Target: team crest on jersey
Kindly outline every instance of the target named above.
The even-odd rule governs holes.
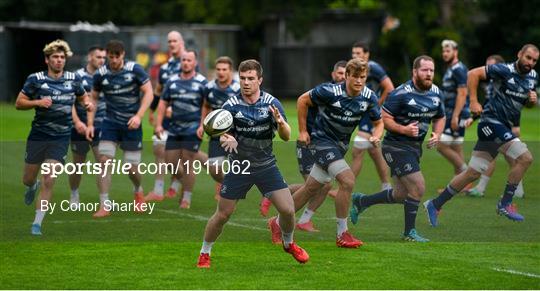
[[[360,110],[362,111],[366,111],[368,106],[368,103],[364,101],[360,102]]]
[[[326,158],[327,160],[331,160],[335,158],[335,154],[332,152],[330,152],[326,154]]]
[[[434,106],[439,106],[440,102],[440,98],[436,97],[431,97],[432,101]]]
[[[532,79],[527,80],[529,81],[529,89],[532,90],[533,90],[536,84],[536,81]]]
[[[125,74],[124,77],[125,81],[128,82],[132,82],[133,80],[133,75],[131,74]]]
[[[72,81],[65,81],[63,84],[64,88],[67,90],[71,90],[72,88]]]
[[[260,117],[263,118],[267,118],[269,116],[268,109],[269,108],[258,108],[258,112]]]
[[[195,91],[199,89],[199,84],[197,83],[192,83],[192,90],[194,90]]]

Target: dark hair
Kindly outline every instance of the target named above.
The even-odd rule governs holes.
[[[194,55],[196,59],[198,56],[198,54],[196,50],[191,48],[185,48],[184,51],[184,53],[192,52]]]
[[[520,52],[522,53],[526,51],[526,50],[530,48],[538,52],[539,51],[538,47],[533,44],[526,44],[521,48]]]
[[[369,51],[369,47],[366,43],[359,41],[358,41],[353,44],[352,48],[362,48],[362,50],[366,53],[370,52]]]
[[[333,71],[335,71],[339,68],[341,67],[345,68],[347,65],[347,61],[341,60],[337,62],[336,62],[334,66],[333,67]]]
[[[361,73],[364,72],[368,73],[369,69],[368,62],[365,62],[367,61],[356,58],[347,62],[346,67],[346,75],[351,76],[357,76]]]
[[[222,56],[218,58],[217,58],[215,62],[215,66],[218,66],[216,65],[222,63],[224,64],[228,64],[232,70],[233,66],[233,62],[231,58],[227,56]]]
[[[119,55],[125,52],[125,50],[123,42],[119,40],[111,40],[107,43],[106,48],[106,50],[108,54]]]
[[[101,46],[97,45],[94,45],[92,46],[88,49],[88,54],[92,53],[97,50],[102,51],[105,49]]]
[[[492,59],[496,62],[494,63],[503,63],[505,62],[504,58],[501,55],[495,54],[493,55],[488,56],[486,60],[488,60]]]
[[[263,74],[263,70],[261,65],[257,60],[253,59],[249,59],[249,60],[242,61],[239,66],[238,69],[239,72],[246,72],[252,70],[256,71],[259,79],[261,78]]]
[[[418,69],[420,66],[422,60],[426,61],[430,61],[430,62],[434,63],[434,59],[429,56],[425,55],[421,55],[416,58],[413,63],[413,69]]]

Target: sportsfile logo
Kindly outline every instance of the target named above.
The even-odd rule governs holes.
[[[230,173],[234,174],[249,175],[251,164],[249,160],[239,160],[207,161],[203,163],[197,160],[191,162],[187,160],[178,160],[177,164],[171,163],[142,163],[134,164],[122,162],[121,160],[112,159],[102,163],[94,163],[90,161],[83,163],[68,163],[64,164],[56,163],[41,163],[41,175],[50,175],[55,178],[63,174],[71,175],[76,174],[80,175],[84,174],[97,175],[104,177],[109,174],[121,174],[126,175],[138,173],[142,175],[148,174],[152,175],[161,174],[166,175],[180,173],[189,174],[193,173],[197,175],[202,173],[211,174],[212,169],[219,169],[222,173],[226,174]]]

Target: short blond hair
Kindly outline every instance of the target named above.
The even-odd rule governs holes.
[[[64,52],[66,57],[71,57],[73,54],[70,48],[70,47],[66,41],[59,39],[47,44],[44,48],[43,51],[46,57],[48,57],[54,53],[57,52]]]
[[[348,61],[346,65],[346,75],[351,76],[358,76],[365,71],[366,75],[369,71],[369,66],[367,61],[356,58]]]

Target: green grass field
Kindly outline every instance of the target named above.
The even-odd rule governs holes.
[[[385,205],[371,208],[364,215],[359,225],[348,227],[366,244],[358,249],[339,249],[335,247],[334,201],[329,198],[314,217],[314,222],[321,231],[315,234],[295,232],[296,241],[310,253],[311,259],[306,265],[299,265],[278,246],[271,245],[265,219],[258,212],[259,194],[254,187],[246,200],[239,203],[236,212],[212,251],[212,269],[200,270],[195,267],[206,221],[215,210],[214,183],[206,174],[198,175],[191,210],[179,210],[177,201],[169,200],[157,204],[153,214],[115,213],[106,219],[94,220],[91,212],[57,212],[44,218],[42,238],[30,236],[30,226],[34,217],[34,207],[23,205],[22,174],[25,142],[34,111],[16,111],[12,104],[0,104],[0,234],[0,289],[540,289],[540,162],[535,161],[525,177],[526,199],[514,199],[526,220],[519,224],[495,215],[495,204],[505,185],[507,166],[501,158],[484,198],[472,198],[459,195],[444,208],[438,228],[430,228],[423,210],[418,213],[417,230],[432,241],[426,244],[405,243],[400,240],[403,224],[403,207],[399,205]],[[451,166],[435,151],[425,149],[422,164],[427,186],[426,198],[434,196],[437,188],[444,187],[452,175]],[[294,142],[275,142],[275,151],[281,171],[288,183],[299,183],[301,178],[297,170]],[[534,156],[540,158],[540,109],[524,110],[522,120],[522,134]],[[356,183],[355,190],[370,193],[378,191],[379,185],[371,159],[366,159],[365,166]],[[111,199],[128,202],[132,197],[132,187],[127,176],[113,176]],[[98,202],[94,176],[84,176],[81,187],[81,202]],[[53,202],[69,199],[69,186],[65,174],[56,181]],[[284,102],[293,131],[297,128],[294,102]],[[465,151],[468,156],[474,144],[476,129],[469,129]],[[150,142],[145,142],[144,162],[153,162]],[[153,176],[144,176],[145,193],[153,187]],[[151,129],[145,123],[145,140],[150,141]]]

